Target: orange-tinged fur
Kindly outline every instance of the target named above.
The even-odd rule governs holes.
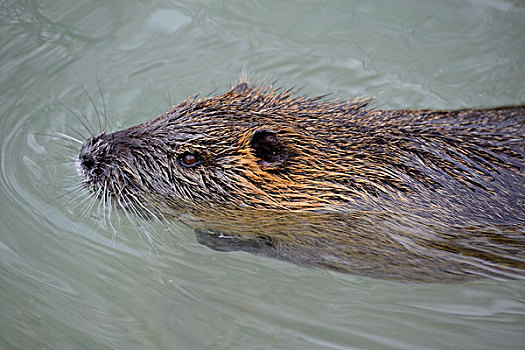
[[[485,275],[521,278],[525,275],[525,107],[453,111],[409,110],[385,111],[368,108],[368,100],[341,101],[293,96],[293,92],[242,83],[219,96],[187,100],[151,121],[109,135],[103,134],[86,140],[79,157],[79,171],[85,183],[93,189],[104,188],[108,195],[119,198],[136,211],[179,218],[195,227],[199,241],[216,250],[239,250],[281,259],[304,265],[326,267],[342,271],[392,279],[431,281],[441,280],[454,281]],[[181,160],[186,153],[198,158],[197,164],[186,168]]]

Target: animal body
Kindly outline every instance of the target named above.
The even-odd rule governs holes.
[[[243,251],[284,260],[298,264],[387,279],[418,281],[458,281],[485,276],[522,279],[525,274],[525,106],[477,110],[442,111],[426,110],[379,110],[369,107],[367,100],[340,101],[319,97],[296,97],[293,92],[243,82],[219,96],[187,100],[152,120],[124,130],[94,136],[85,141],[78,157],[77,168],[83,183],[97,195],[110,197],[124,209],[142,216],[167,216],[180,220],[195,228],[198,241],[218,251]]]

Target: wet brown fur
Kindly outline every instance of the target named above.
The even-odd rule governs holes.
[[[87,185],[117,199],[138,212],[176,217],[195,227],[200,242],[218,250],[241,250],[303,264],[392,279],[432,281],[439,280],[461,280],[483,275],[523,278],[525,272],[525,107],[453,111],[409,110],[387,111],[369,108],[367,100],[342,101],[294,96],[293,92],[242,83],[219,96],[188,100],[150,121],[109,135],[103,134],[87,140],[81,150],[78,163],[79,173]],[[181,165],[180,156],[186,153],[198,155],[199,164],[189,169]]]

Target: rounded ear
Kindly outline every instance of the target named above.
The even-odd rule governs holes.
[[[277,169],[282,167],[287,161],[289,154],[288,150],[283,142],[281,141],[276,132],[268,129],[258,129],[253,136],[250,145],[254,151],[256,156],[261,159],[260,164],[264,169]]]

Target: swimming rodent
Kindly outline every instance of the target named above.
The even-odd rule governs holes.
[[[414,281],[460,281],[487,276],[524,279],[525,272],[525,106],[477,110],[442,111],[426,110],[378,110],[370,107],[368,100],[339,101],[325,97],[296,97],[293,91],[242,82],[219,96],[189,99],[150,121],[112,133],[103,133],[85,140],[77,161],[77,169],[83,183],[97,195],[109,197],[123,209],[144,217],[173,217],[193,227],[199,242],[213,249],[225,251],[244,251],[304,265],[387,279]]]

